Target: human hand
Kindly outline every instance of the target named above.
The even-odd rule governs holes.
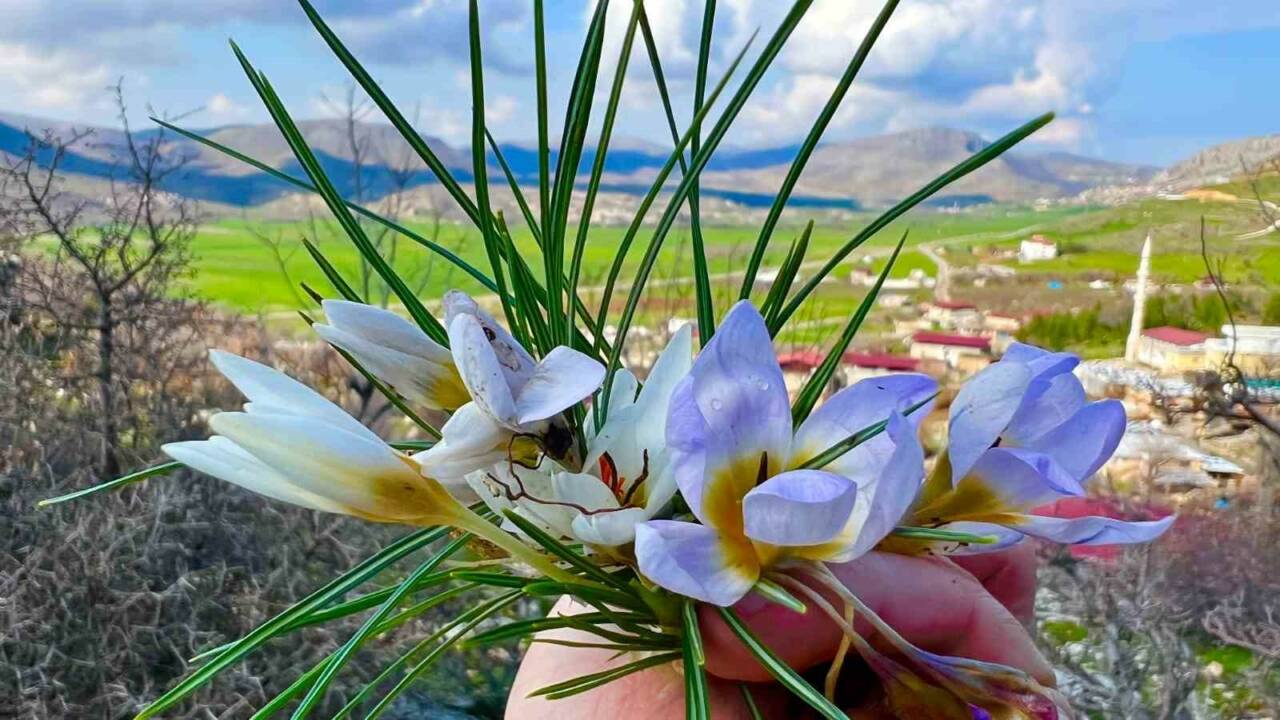
[[[1035,587],[1035,554],[1029,543],[1005,552],[946,560],[873,553],[848,564],[830,566],[835,575],[875,612],[913,644],[933,652],[1000,663],[1024,670],[1046,686],[1053,686],[1053,671],[1034,646],[1023,624],[1031,621]],[[535,642],[523,660],[508,702],[507,717],[522,720],[583,720],[601,718],[620,720],[680,717],[684,711],[684,681],[674,664],[633,674],[589,692],[554,701],[526,697],[540,687],[625,663],[608,650],[571,648]],[[771,683],[772,678],[724,624],[713,608],[703,607],[700,616],[707,661],[712,717],[733,720],[750,718],[736,681],[746,681],[764,718],[796,717],[801,711],[785,689]],[[841,641],[841,632],[823,613],[813,610],[801,615],[751,595],[735,607],[738,614],[779,657],[801,672],[832,660]],[[590,642],[595,637],[576,631],[564,630],[553,633],[553,637]],[[840,678],[844,686],[872,682],[851,672]],[[552,612],[582,612],[563,599]],[[860,633],[870,636],[869,628],[857,623]]]

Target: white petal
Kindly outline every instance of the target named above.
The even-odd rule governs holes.
[[[506,369],[493,349],[483,327],[474,316],[463,314],[453,319],[448,329],[449,337],[456,366],[475,404],[503,425],[514,430],[519,430],[518,414],[512,387]]]
[[[452,356],[448,350],[431,339],[416,325],[391,311],[361,303],[342,300],[323,300],[322,305],[327,319],[332,326],[377,345],[439,364],[452,363]]]
[[[315,324],[312,329],[329,343],[351,354],[365,369],[412,401],[434,409],[453,410],[459,401],[466,402],[465,390],[449,386],[444,383],[455,382],[452,356],[448,358],[446,367],[437,362],[374,343],[365,338],[328,325]],[[451,392],[440,392],[445,389]]]
[[[506,446],[511,437],[511,433],[501,426],[475,403],[468,403],[457,410],[441,429],[442,439],[430,448],[413,456],[429,476],[449,480],[463,477],[474,471],[484,469],[506,459]]]
[[[525,424],[549,418],[590,396],[599,387],[605,376],[605,369],[601,364],[580,352],[564,346],[558,346],[545,356],[515,398],[518,423]]]
[[[353,513],[387,521],[415,521],[448,509],[442,505],[448,499],[440,485],[422,476],[408,459],[380,441],[374,441],[314,419],[283,415],[232,413],[220,413],[210,419],[211,427],[302,488],[347,507]]]
[[[316,510],[339,513],[346,513],[345,507],[297,486],[287,478],[263,463],[225,437],[214,436],[207,440],[170,443],[162,446],[162,450],[173,459],[193,469],[270,498]]]
[[[593,545],[614,547],[624,545],[635,540],[636,526],[650,518],[643,509],[632,507],[617,510],[577,516],[573,521],[572,526],[573,535],[580,541]]]
[[[446,313],[446,326],[451,327],[457,318],[465,316],[471,318],[483,328],[486,341],[500,366],[513,393],[518,391],[533,373],[536,362],[522,346],[490,315],[482,309],[470,296],[457,290],[446,293],[443,303]],[[450,340],[456,360],[457,348],[450,334]]]
[[[375,434],[336,405],[305,385],[270,367],[221,350],[210,350],[210,359],[218,370],[261,410],[270,408],[269,412],[313,417],[342,428],[353,434],[374,440],[379,440]]]

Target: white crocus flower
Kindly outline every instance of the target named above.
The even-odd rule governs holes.
[[[673,390],[693,366],[691,326],[681,328],[658,358],[644,386],[637,392],[638,383],[630,372],[620,371],[614,377],[606,421],[598,433],[589,433],[583,472],[568,472],[557,466],[534,469],[502,460],[489,469],[473,473],[467,478],[478,495],[497,512],[511,508],[553,533],[601,548],[621,546],[634,541],[636,525],[654,517],[667,506],[677,490],[674,476],[670,471],[666,439],[667,409]],[[587,426],[594,427],[589,416]]]
[[[439,477],[460,478],[473,471],[490,467],[501,460],[536,463],[542,453],[570,466],[576,466],[574,437],[560,413],[591,395],[599,387],[605,372],[602,365],[584,354],[564,346],[555,348],[537,362],[518,342],[468,295],[454,290],[443,298],[452,356],[472,401],[460,407],[441,429],[442,438],[434,447],[417,456],[429,472]]]
[[[432,409],[452,411],[471,400],[462,382],[450,351],[433,340],[414,324],[390,311],[364,304],[342,300],[325,300],[322,304],[328,324],[317,323],[312,327],[326,341],[348,353],[373,375],[390,386],[407,399]]]
[[[211,351],[211,361],[249,400],[242,412],[222,412],[211,417],[210,426],[218,434],[207,440],[164,444],[164,452],[184,465],[272,498],[318,510],[346,514],[377,521],[421,525],[454,524],[465,510],[442,483],[426,475],[414,459],[392,448],[369,429],[316,392],[276,370],[227,352]],[[454,487],[468,494],[466,487]]]

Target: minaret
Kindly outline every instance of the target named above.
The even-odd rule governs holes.
[[[1152,240],[1149,232],[1143,245],[1137,274],[1131,325],[1126,343],[1125,356],[1126,362],[1134,364],[1137,360],[1138,346],[1143,328],[1144,314],[1150,267],[1150,260]]]

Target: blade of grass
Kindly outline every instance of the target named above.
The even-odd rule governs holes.
[[[419,580],[435,570],[439,565],[466,545],[471,537],[469,533],[463,533],[418,567],[405,579],[375,613],[371,615],[343,646],[330,656],[325,668],[317,677],[293,714],[293,719],[298,720],[307,717],[323,697],[333,679],[345,664],[393,611]]]
[[[488,605],[483,606],[464,623],[447,625],[448,631],[443,642],[434,648],[405,674],[397,684],[386,694],[365,718],[371,720],[381,715],[400,694],[406,689],[447,650],[478,625],[521,595],[520,591],[516,590],[502,595],[497,598]],[[443,635],[439,632],[427,639],[437,639]]]
[[[695,182],[689,196],[691,241],[693,253],[696,307],[700,344],[704,345],[714,331],[714,312],[711,298],[709,273],[707,268],[704,239],[701,230],[700,205]],[[657,47],[647,15],[642,8],[641,13],[641,28],[655,82],[674,143],[679,143],[680,135]],[[703,33],[695,82],[694,114],[696,119],[705,103],[706,67],[710,45],[710,27],[714,20],[715,2],[709,0],[704,8]],[[696,155],[700,142],[701,122],[695,122],[690,128],[689,146],[691,154]],[[682,174],[688,175],[688,167],[683,152],[678,156]]]
[[[592,167],[585,195],[570,263],[570,269],[566,290],[569,298],[577,298],[584,252],[591,223],[591,219],[604,171],[609,147],[631,54],[638,20],[642,7],[641,3],[634,3],[633,8],[623,40],[598,138]],[[571,327],[573,318],[569,317]]]
[[[624,344],[645,286],[659,255],[664,240],[676,220],[680,206],[752,93],[812,3],[812,0],[796,0],[790,11],[768,42],[708,135],[706,143],[692,160],[689,173],[685,175],[671,197],[664,213],[654,230],[629,292],[622,314],[617,325],[618,329],[601,397],[602,415],[606,414],[613,376],[620,366],[620,348]]]
[[[543,0],[534,0],[534,33],[537,119],[538,136],[539,196],[541,224],[544,228],[549,221],[550,209],[549,131],[548,127],[549,117],[547,94],[548,88],[546,54],[544,6]]]
[[[523,192],[496,140],[486,127],[485,133],[489,146],[503,173],[510,189],[535,242],[541,247],[542,241],[541,228],[531,209]]]
[[[238,46],[233,42],[231,46],[242,67],[307,175],[320,192],[330,210],[356,248],[393,292],[422,330],[439,343],[446,346],[448,342],[444,329],[426,309],[372,244],[333,186],[264,74],[255,70]]]
[[[642,227],[645,216],[662,190],[667,180],[691,139],[691,132],[686,131],[670,154],[664,165],[658,172],[641,202],[618,247],[602,292],[600,306],[596,320],[596,326],[601,329],[605,327],[615,285],[631,245]],[[705,116],[736,70],[751,44],[750,39],[740,51],[714,89],[708,101],[696,116],[695,121],[700,120]],[[597,351],[601,349],[604,340],[601,333],[597,333]]]
[[[866,33],[858,49],[850,60],[836,86],[800,146],[769,210],[747,263],[739,298],[749,299],[757,272],[775,228],[808,162],[869,54],[896,8],[900,0],[888,0]]]
[[[695,605],[693,601],[686,599],[682,604],[682,650],[683,672],[685,682],[686,720],[710,720],[710,704],[706,673],[704,668],[705,658]]]
[[[471,137],[474,184],[478,214],[477,223],[483,238],[484,245],[491,267],[491,272],[499,289],[498,295],[509,327],[514,335],[517,331],[516,310],[507,293],[500,242],[494,227],[489,200],[485,133],[484,78],[480,36],[478,1],[470,0],[468,7],[468,24],[472,102],[472,133]],[[516,335],[517,339],[527,343],[527,339]]]
[[[300,693],[312,685],[325,669],[331,666],[334,656],[331,654],[319,662],[255,713],[252,718],[268,718],[281,710]],[[456,597],[461,594],[475,589],[475,585],[466,585],[448,589],[405,610],[386,620],[375,629],[371,636],[381,635],[413,619],[430,609]]]
[[[497,287],[491,278],[447,248],[415,232],[408,227],[356,203],[344,200],[345,205],[354,212],[410,239],[444,258],[449,262],[465,272],[491,291],[496,292]],[[266,173],[282,181],[309,192],[319,194],[319,189],[306,181],[281,171],[220,143],[152,116],[152,121],[163,127]]]
[[[784,261],[780,267],[777,275],[764,302],[761,306],[761,313],[765,317],[767,326],[789,293],[800,268],[803,263],[815,224],[811,218],[806,224],[802,232],[793,243]]]
[[[746,683],[739,683],[738,687],[751,720],[764,720],[748,686]]]
[[[154,717],[176,704],[211,680],[216,675],[285,630],[290,623],[321,607],[357,587],[400,560],[445,536],[448,528],[431,528],[417,531],[387,546],[349,571],[331,581],[305,598],[256,628],[236,642],[229,648],[192,672],[175,686],[153,701],[138,714],[138,720]]]
[[[545,697],[550,700],[561,699],[599,687],[631,674],[679,660],[682,654],[678,652],[654,655],[603,671],[577,677],[570,680],[543,687],[530,693],[530,697]]]
[[[366,302],[346,281],[332,264],[314,244],[308,238],[303,237],[302,242],[306,250],[313,260],[317,264],[332,286],[343,298],[349,301],[362,303]]]
[[[314,27],[355,80],[396,129],[411,148],[416,152],[471,221],[479,227],[481,219],[477,205],[469,198],[445,165],[399,110],[371,76],[324,21],[309,0],[298,0],[301,6]]]
[[[730,608],[716,608],[730,629],[768,672],[782,685],[828,720],[848,720],[847,716],[810,685],[758,639]]]
[[[555,539],[524,517],[510,509],[504,512],[505,517],[524,533],[550,553],[566,562],[579,573],[608,587],[615,588],[627,594],[633,593],[631,586],[608,573],[592,562]]]
[[[99,493],[118,489],[153,477],[165,475],[183,467],[182,463],[171,461],[130,473],[115,479],[59,496],[44,499],[37,502],[37,506],[42,508],[85,497]]]
[[[895,205],[877,218],[842,246],[801,288],[779,314],[778,321],[784,324],[816,288],[851,252],[894,220],[947,186],[987,164],[1054,119],[1053,113],[1047,113],[1028,122],[940,175],[921,189]]]
[[[843,356],[864,321],[872,309],[881,288],[891,272],[908,237],[908,233],[904,232],[882,271],[842,330],[841,334],[797,395],[792,411],[794,424],[797,428],[807,418],[827,387],[828,383],[843,361]]]
[[[799,465],[796,469],[821,469],[859,445],[883,432],[887,425],[888,418],[861,429],[833,445],[809,460]],[[935,394],[918,402],[907,409],[904,415],[908,416],[925,406],[938,396]]]

